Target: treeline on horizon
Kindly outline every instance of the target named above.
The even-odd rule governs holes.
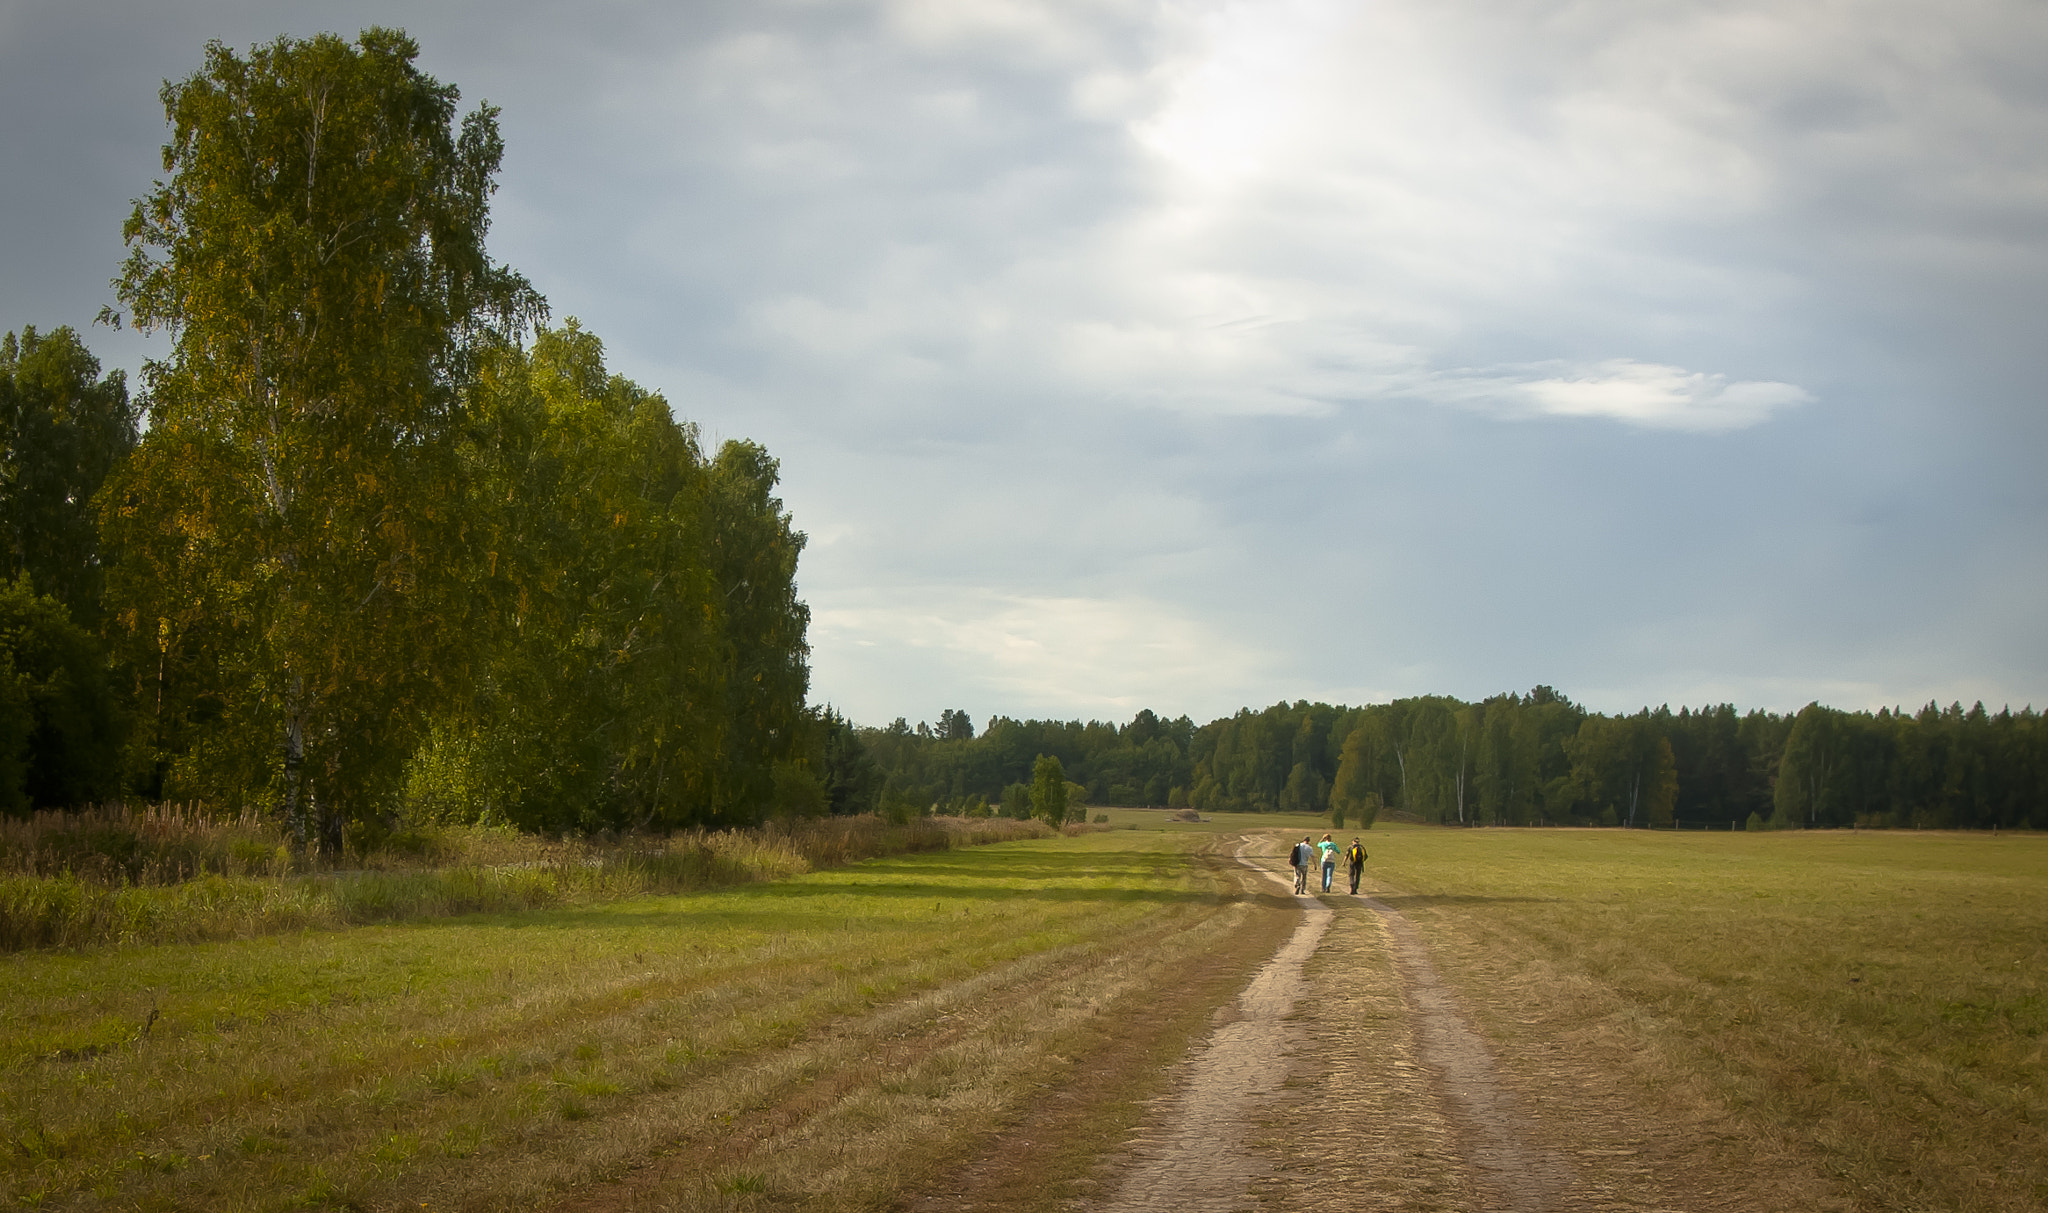
[[[1191,807],[1201,811],[1325,813],[1338,825],[1364,826],[1390,813],[1414,821],[1476,826],[1595,825],[1661,828],[2048,828],[2048,722],[2030,707],[2018,713],[1930,704],[1918,712],[1837,710],[1816,703],[1790,715],[1721,705],[1610,716],[1587,710],[1550,687],[1473,702],[1426,695],[1361,707],[1285,701],[1202,724],[1140,710],[1128,724],[992,718],[978,735],[965,712],[947,709],[938,723],[858,729],[858,761],[835,760],[831,778],[838,799],[854,786],[881,805],[1026,816],[1034,761],[1051,754],[1092,805]]]
[[[0,813],[139,798],[278,812],[299,846],[335,853],[351,835],[414,820],[490,821],[547,831],[731,826],[824,811],[825,719],[808,709],[807,614],[793,583],[802,538],[774,493],[778,464],[757,444],[736,440],[708,453],[662,398],[606,370],[600,340],[573,322],[550,329],[540,294],[483,248],[503,145],[490,106],[457,117],[458,91],[416,69],[417,46],[401,32],[371,28],[356,38],[280,39],[243,55],[211,43],[201,70],[161,92],[171,130],[159,181],[134,207],[115,291],[127,315],[101,319],[169,335],[169,351],[147,366],[137,400],[68,327],[7,333],[0,352]]]

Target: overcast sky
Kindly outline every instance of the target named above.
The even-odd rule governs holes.
[[[716,439],[755,437],[782,460],[785,499],[810,539],[799,577],[813,614],[813,694],[867,723],[968,713],[1126,719],[1141,706],[1202,719],[1285,697],[1360,703],[1426,691],[1472,698],[1546,682],[1601,710],[1728,701],[1750,708],[2048,702],[2048,6],[2034,3],[1389,0],[1385,3],[933,0],[700,3],[0,3],[0,327],[77,325],[109,366],[138,366],[150,343],[86,325],[110,296],[126,208],[160,170],[161,81],[197,70],[203,46],[395,23],[420,40],[424,69],[501,108],[507,144],[492,249],[606,341],[610,360]]]

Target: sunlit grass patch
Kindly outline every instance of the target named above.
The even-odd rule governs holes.
[[[45,947],[73,948],[243,938],[286,931],[538,909],[773,880],[882,855],[918,853],[1043,835],[1049,831],[1034,822],[922,820],[897,825],[872,816],[779,823],[750,831],[686,832],[665,836],[551,840],[500,829],[449,827],[418,836],[416,846],[344,857],[358,869],[293,873],[288,853],[269,875],[254,875],[221,858],[257,830],[283,848],[277,827],[247,814],[217,828],[192,811],[106,809],[84,814],[43,813],[0,831],[0,951]]]

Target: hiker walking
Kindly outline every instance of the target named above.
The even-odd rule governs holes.
[[[1290,862],[1295,872],[1294,890],[1295,894],[1304,894],[1307,890],[1307,881],[1310,864],[1313,862],[1314,850],[1309,837],[1305,835],[1301,841],[1293,846],[1290,853]]]
[[[1339,848],[1334,842],[1331,835],[1326,833],[1323,839],[1316,847],[1320,853],[1321,871],[1321,888],[1324,893],[1331,891]]]
[[[1363,868],[1368,855],[1359,838],[1355,836],[1345,853],[1348,865],[1351,894],[1357,895]]]

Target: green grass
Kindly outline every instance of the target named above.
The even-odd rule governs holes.
[[[0,897],[0,950],[199,941],[487,912],[511,912],[769,880],[878,855],[925,851],[1044,833],[1035,823],[925,819],[897,826],[872,816],[813,820],[752,830],[592,839],[546,839],[503,829],[451,827],[409,837],[416,846],[345,856],[354,869],[292,874],[293,861],[276,828],[250,816],[218,824],[193,811],[159,808],[134,812],[119,807],[80,814],[39,813],[30,821],[0,822]],[[202,859],[211,852],[223,855],[255,829],[270,830],[277,860],[268,876]],[[125,856],[125,866],[108,862],[108,851]]]
[[[1176,810],[1091,807],[1088,811],[1091,819],[1099,813],[1108,815],[1112,828],[1164,832],[1172,834],[1235,834],[1276,830],[1295,831],[1320,838],[1323,833],[1333,832],[1327,815],[1304,814],[1204,813],[1200,822],[1185,822],[1169,820]]]
[[[1553,1033],[1608,1029],[1629,1035],[1651,1050],[1641,1079],[1691,1091],[1725,1109],[1756,1141],[1797,1142],[1839,1189],[1868,1209],[2038,1210],[2048,1202],[2048,837],[1866,832],[1654,833],[1636,831],[1376,829],[1367,879],[1400,890],[1382,896],[1440,941],[1452,961],[1439,965],[1492,1015],[1496,1034],[1527,1037],[1532,1013]],[[1516,955],[1541,959],[1542,973],[1515,966]]]
[[[926,1029],[919,999],[940,990],[1011,989],[982,1011],[982,1033],[890,1073],[915,1089],[890,1091],[871,1075],[867,1095],[847,1102],[847,1140],[904,1117],[970,1087],[983,1117],[996,1107],[1017,1043],[1096,1008],[1056,976],[1083,958],[1198,924],[1220,912],[1214,885],[1186,862],[1187,840],[1122,832],[889,858],[721,891],[549,910],[82,955],[32,951],[0,960],[0,1207],[356,1208],[432,1198],[434,1207],[525,1207],[560,1187],[611,1172],[663,1143],[747,1123],[747,1111],[790,1084],[854,1074],[901,1032]],[[771,1181],[753,1162],[724,1174],[722,1197],[747,1196]],[[981,1121],[964,1113],[947,1132],[978,1132]]]

